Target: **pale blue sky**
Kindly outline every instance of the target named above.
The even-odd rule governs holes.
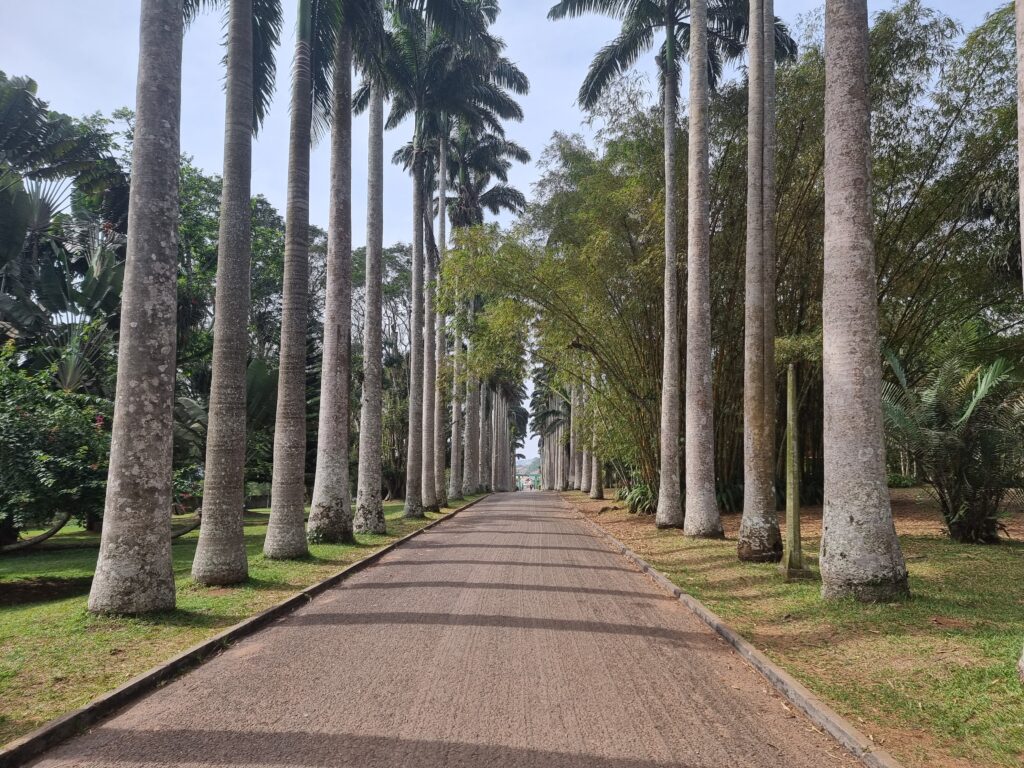
[[[0,0],[0,69],[10,74],[32,76],[39,84],[39,94],[56,110],[77,116],[134,105],[139,3],[129,0]],[[582,115],[573,100],[593,53],[616,33],[616,23],[598,16],[550,23],[545,16],[554,0],[504,0],[496,31],[508,43],[507,52],[531,78],[531,93],[522,100],[526,118],[522,124],[509,126],[507,132],[538,158],[554,130],[577,131]],[[209,13],[192,24],[186,35],[183,68],[182,147],[205,171],[220,172],[222,161],[223,117],[221,17]],[[253,191],[266,195],[283,213],[286,187],[289,68],[297,0],[285,0],[284,42],[278,54],[278,85],[273,108],[254,148]],[[385,242],[409,241],[411,225],[411,191],[408,176],[388,162],[385,189]],[[363,244],[365,228],[365,116],[354,122],[353,224],[355,245]],[[328,149],[325,142],[313,151],[311,186],[311,222],[326,227],[328,199]],[[970,29],[1001,4],[1001,0],[926,0],[926,4],[950,14]],[[776,13],[794,27],[799,16],[822,6],[822,0],[776,0]],[[537,175],[533,165],[514,169],[511,181],[527,193]],[[408,124],[387,136],[386,156],[410,138]],[[891,6],[891,0],[868,0],[872,12]],[[652,53],[642,60],[642,69],[652,72]],[[536,455],[536,441],[530,441],[526,454]]]
[[[77,116],[134,104],[139,4],[130,0],[0,0],[0,71],[33,77],[39,84],[39,94],[57,110]],[[508,126],[508,135],[526,146],[537,159],[554,130],[577,130],[582,116],[573,100],[592,54],[616,32],[615,22],[596,17],[550,23],[545,15],[553,0],[504,0],[496,30],[508,45],[507,52],[531,78],[531,94],[522,100],[526,117],[522,124]],[[209,13],[191,26],[186,35],[183,70],[182,148],[205,170],[219,173],[222,161],[222,124],[223,118],[221,18]],[[289,67],[296,0],[285,0],[284,43],[278,54],[278,88],[270,115],[254,148],[253,191],[264,194],[283,212],[286,187]],[[412,222],[409,178],[389,163],[386,171],[385,242],[408,240]],[[354,242],[362,245],[365,226],[365,117],[359,117],[354,124]],[[328,197],[328,149],[325,141],[312,154],[311,222],[326,226]],[[999,5],[998,0],[931,0],[930,5],[945,11],[970,27]],[[794,25],[798,16],[820,6],[822,0],[776,0],[776,14]],[[532,166],[515,169],[512,179],[526,193],[537,175]],[[406,126],[388,134],[386,155],[409,139],[410,129]],[[872,11],[890,6],[890,0],[869,0]],[[652,70],[651,55],[646,56],[642,68]]]

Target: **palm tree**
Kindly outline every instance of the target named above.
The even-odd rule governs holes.
[[[170,541],[173,411],[175,377],[177,242],[182,40],[184,20],[182,0],[143,0],[141,4],[139,59],[126,258],[112,438],[102,540],[88,603],[90,611],[104,613],[139,613],[172,609],[176,603]]]
[[[273,52],[279,40],[282,19],[279,0],[231,0],[227,28],[227,55],[225,140],[216,288],[212,372],[207,429],[202,524],[192,568],[192,578],[204,585],[231,584],[246,580],[248,572],[243,525],[246,446],[246,386],[251,245],[251,176],[252,136],[269,109],[275,71]]]
[[[691,537],[721,538],[723,531],[715,493],[710,297],[710,253],[708,111],[707,48],[707,0],[691,0],[689,141],[688,150],[688,227],[686,396],[685,445],[698,447],[685,453],[685,509],[684,534]]]
[[[770,372],[775,363],[766,356],[769,344],[765,339],[775,331],[767,325],[767,306],[774,301],[774,288],[770,300],[768,294],[766,240],[766,220],[774,215],[774,206],[767,201],[764,176],[768,151],[766,144],[765,73],[767,68],[764,0],[751,0],[749,28],[748,141],[747,240],[745,294],[744,399],[744,503],[737,550],[740,561],[775,562],[781,559],[783,548],[776,515],[774,485],[774,442],[769,424],[775,392],[766,388],[766,382],[775,378]]]
[[[452,224],[455,229],[483,224],[485,212],[496,215],[504,211],[516,213],[526,209],[526,198],[521,191],[508,184],[508,173],[514,162],[528,163],[532,157],[525,148],[497,132],[486,130],[474,130],[465,122],[453,127],[450,140],[451,179],[455,188],[456,197],[451,206]]]
[[[1024,3],[1015,1],[1017,76],[1017,105],[1018,127],[1018,164],[1019,171],[1018,175],[1019,213],[1022,249],[1021,254],[1022,275],[1024,275]],[[1024,679],[1024,655],[1021,661],[1022,679]]]
[[[365,310],[363,348],[364,367],[360,417],[358,482],[354,529],[359,532],[384,534],[386,528],[381,492],[382,486],[382,264],[383,238],[383,162],[384,108],[383,88],[374,82],[369,89],[369,162],[368,183]]]
[[[344,8],[337,37],[333,76],[333,97],[331,163],[331,198],[328,231],[327,286],[325,309],[319,421],[315,482],[307,529],[308,538],[312,541],[342,543],[354,541],[349,479],[349,401],[351,354],[351,316],[352,294],[351,267],[352,81],[352,15],[350,4]]]
[[[648,0],[644,2],[626,2],[622,0],[562,0],[549,11],[549,18],[556,19],[597,12],[620,19],[622,24],[619,36],[598,52],[580,89],[578,102],[586,108],[594,107],[617,75],[633,65],[641,53],[653,47],[656,30],[665,28],[665,41],[658,58],[661,77],[664,120],[665,190],[665,252],[663,362],[660,445],[661,465],[656,525],[661,528],[682,526],[684,517],[680,496],[679,469],[679,433],[680,409],[679,376],[678,285],[676,258],[676,233],[677,229],[675,167],[678,57],[687,53],[690,37],[690,3],[676,0]],[[741,55],[747,27],[741,12],[746,0],[719,0],[709,9],[707,29],[712,44],[708,46],[706,58],[712,80],[720,76],[724,60],[736,59]],[[784,49],[793,48],[783,27],[777,25]]]
[[[304,556],[308,551],[305,524],[306,399],[305,394],[308,293],[309,169],[315,101],[320,116],[331,113],[328,67],[335,54],[336,6],[331,0],[299,0],[296,45],[293,68],[285,247],[285,259],[277,413],[275,425],[271,513],[264,545],[264,555],[269,558],[290,558]]]
[[[462,487],[463,495],[469,496],[478,493],[480,489],[479,462],[479,423],[481,406],[479,392],[479,383],[469,367],[470,356],[472,351],[472,332],[475,316],[475,299],[470,298],[468,310],[468,328],[465,358],[467,362],[466,371],[466,400]]]
[[[461,335],[457,325],[453,328],[454,334],[454,340],[452,357],[451,406],[452,415],[451,420],[451,454],[449,484],[447,493],[449,501],[463,499],[462,451],[462,408],[463,398],[461,394],[462,390],[460,386],[462,345]]]
[[[434,394],[433,451],[434,477],[435,491],[439,506],[446,506],[448,501],[445,480],[445,464],[446,430],[445,425],[447,413],[445,386],[436,386]],[[448,121],[446,116],[442,116],[438,142],[437,173],[438,204],[437,273],[439,280],[447,249],[447,208],[446,203],[447,193]],[[436,342],[435,357],[438,366],[444,365],[447,351],[446,318],[443,311],[437,311],[435,319]],[[448,369],[454,377],[454,356]],[[438,381],[444,381],[445,377],[438,375]],[[453,462],[451,474],[455,475]],[[453,461],[454,457],[454,435],[453,437]]]
[[[886,479],[881,394],[881,377],[870,177],[871,138],[868,81],[868,14],[866,0],[830,0],[826,7],[825,202],[825,255],[823,301],[824,451],[825,495],[820,561],[824,598],[851,596],[863,600],[883,602],[909,594],[906,568],[893,523]]]

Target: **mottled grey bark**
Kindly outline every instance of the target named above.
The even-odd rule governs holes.
[[[436,499],[440,508],[448,505],[445,468],[446,462],[446,430],[447,416],[445,383],[448,377],[438,375],[434,395],[433,448],[434,462],[434,480]],[[447,137],[442,133],[439,143],[438,178],[438,272],[436,278],[439,285],[440,279],[440,268],[444,262],[446,253],[447,223],[446,201],[447,187]],[[446,319],[443,312],[437,312],[435,328],[435,356],[437,367],[451,370],[447,352]]]
[[[425,514],[422,495],[423,441],[424,315],[424,255],[423,251],[424,231],[423,187],[424,183],[424,161],[421,144],[421,130],[418,115],[414,138],[413,183],[413,228],[410,335],[410,374],[407,445],[406,492],[404,516],[408,518],[421,518]]]
[[[308,297],[309,166],[312,107],[310,57],[311,22],[310,0],[300,0],[297,38],[293,69],[286,217],[285,255],[278,393],[274,440],[271,513],[264,545],[264,555],[269,558],[292,558],[304,556],[308,551],[305,527],[305,481],[306,419],[305,374]]]
[[[591,468],[592,472],[589,493],[590,499],[600,500],[604,498],[603,489],[603,466],[601,461],[596,456],[592,457]]]
[[[578,490],[580,481],[579,472],[577,446],[578,416],[578,388],[573,384],[570,390],[570,438],[569,436],[570,450],[569,487],[573,490]]]
[[[490,467],[490,485],[493,491],[502,491],[501,476],[501,465],[503,461],[501,450],[501,419],[502,397],[500,392],[495,391],[493,403],[491,453],[492,459]]]
[[[1017,87],[1018,148],[1018,162],[1019,214],[1022,250],[1021,256],[1022,266],[1022,274],[1024,274],[1024,2],[1016,0],[1015,5],[1016,31]],[[1024,656],[1022,656],[1022,669],[1024,669]]]
[[[480,491],[479,466],[480,401],[479,392],[479,385],[468,366],[471,349],[471,342],[467,340],[466,360],[467,358],[465,431],[463,465],[463,495],[468,496],[476,494]],[[469,310],[469,323],[472,327],[474,316],[474,306],[471,298]]]
[[[104,519],[99,556],[88,602],[92,612],[132,614],[174,609],[175,597],[170,531],[173,413],[176,346],[176,304],[178,193],[183,12],[181,0],[142,0],[136,109],[129,208],[128,239],[122,299],[115,402]]]
[[[439,359],[436,355],[435,297],[436,293],[436,265],[432,248],[424,248],[423,358],[422,393],[422,452],[421,497],[425,512],[439,512],[439,506],[436,489],[434,441],[437,367]],[[423,225],[425,233],[429,232],[429,240],[433,240],[433,217],[428,213],[433,201],[430,185],[423,183]]]
[[[764,368],[765,450],[763,471],[770,490],[770,502],[774,510],[776,506],[775,481],[776,459],[777,392],[775,354],[776,312],[776,156],[777,150],[775,28],[774,0],[762,0],[764,24],[763,52],[764,62],[764,146],[762,160],[762,200],[763,212],[762,227],[764,311]]]
[[[675,206],[676,196],[675,160],[676,156],[677,88],[675,64],[670,64],[664,68],[663,110],[664,114],[665,219],[664,308],[663,357],[660,430],[660,473],[658,498],[655,522],[658,528],[678,527],[683,524],[684,514],[680,494],[679,427],[680,405],[678,301],[678,274],[676,244],[677,219]],[[666,45],[669,63],[675,61],[675,1],[669,0],[666,4]],[[591,479],[591,494],[595,491]]]
[[[452,355],[452,374],[451,459],[448,494],[449,502],[463,499],[462,425],[463,393],[466,389],[461,385],[460,376],[461,341],[457,332]]]
[[[768,436],[765,383],[765,251],[763,166],[765,153],[764,52],[764,6],[762,0],[750,0],[748,51],[749,55],[747,240],[746,247],[744,369],[744,503],[737,550],[740,560],[756,562],[777,562],[782,556],[782,543],[776,515],[772,477],[771,448],[767,443]]]
[[[351,187],[352,165],[352,42],[350,29],[346,23],[338,32],[337,47],[334,65],[331,147],[331,177],[328,237],[327,282],[316,471],[312,503],[306,532],[310,541],[341,543],[354,541],[349,470],[349,407],[351,364],[351,322],[352,300],[351,254],[352,246]]]
[[[490,491],[491,467],[491,422],[492,418],[491,409],[492,403],[490,387],[481,382],[480,389],[480,418],[479,441],[479,463],[478,474],[480,491]]]
[[[714,434],[711,341],[709,175],[707,46],[707,0],[692,0],[690,8],[690,99],[688,165],[688,217],[687,318],[685,452],[685,511],[684,534],[691,537],[719,538],[724,535],[716,499],[714,464]]]
[[[354,531],[362,533],[385,533],[386,527],[381,493],[382,485],[382,268],[383,233],[383,95],[380,87],[373,85],[370,92],[369,109],[368,177],[365,311],[363,337],[363,384],[361,400],[356,508],[354,518]]]
[[[589,493],[591,487],[592,467],[592,455],[589,449],[589,442],[585,435],[581,432],[579,439],[582,445],[581,468],[581,477],[580,490],[585,493]],[[585,412],[587,407],[588,393],[585,384],[581,390],[581,409]]]
[[[194,580],[205,585],[221,585],[242,582],[249,576],[244,535],[244,488],[246,449],[246,382],[251,244],[251,172],[253,115],[253,0],[231,0],[227,32],[225,144],[219,229],[211,385],[208,417],[201,527],[191,572]]]
[[[824,598],[854,597],[865,601],[886,601],[908,595],[907,572],[894,527],[886,479],[881,400],[881,377],[871,195],[870,99],[868,88],[868,14],[866,0],[829,0],[826,11],[825,200],[825,250],[823,307],[824,353],[824,505],[820,563]]]

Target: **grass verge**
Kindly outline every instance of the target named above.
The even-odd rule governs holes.
[[[75,529],[60,534],[41,548],[0,557],[0,745],[14,739],[116,687],[160,662],[328,577],[441,516],[429,514],[424,520],[404,520],[401,501],[385,503],[388,534],[360,536],[356,545],[311,544],[310,557],[292,561],[267,560],[261,555],[268,514],[259,510],[247,514],[245,535],[249,558],[250,580],[240,586],[208,588],[193,583],[189,576],[199,532],[190,533],[174,542],[173,557],[178,592],[176,611],[144,617],[93,617],[85,607],[97,555],[98,535]],[[461,506],[479,497],[469,497]]]
[[[1013,540],[995,547],[956,544],[943,535],[939,515],[921,490],[895,493],[896,525],[910,572],[913,599],[901,604],[862,605],[853,601],[822,603],[818,583],[784,583],[775,565],[742,564],[735,558],[739,516],[725,517],[726,541],[687,541],[679,531],[658,531],[650,518],[637,518],[610,501],[592,502],[580,493],[565,494],[574,506],[719,615],[756,646],[910,768],[975,768],[979,766],[1019,766],[1024,764],[1024,690],[1014,670],[1024,636],[1024,513],[1007,520]],[[820,509],[808,509],[801,518],[805,558],[816,572],[821,525]]]

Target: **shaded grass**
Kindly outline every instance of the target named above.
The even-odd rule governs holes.
[[[1024,640],[1024,544],[1018,541],[993,546],[961,545],[941,536],[902,533],[921,527],[897,524],[910,572],[912,600],[896,604],[864,605],[851,601],[822,603],[818,583],[784,583],[774,565],[741,564],[736,558],[735,531],[739,518],[726,519],[726,541],[690,541],[676,531],[656,531],[650,518],[637,518],[617,509],[597,515],[599,507],[571,494],[570,499],[590,517],[703,603],[908,766],[1018,766],[1024,764],[1024,691],[1014,668]],[[805,558],[816,572],[819,538],[804,536]],[[819,534],[820,514],[804,516],[803,528]]]
[[[386,503],[387,535],[361,535],[355,545],[311,544],[309,557],[288,561],[264,559],[262,549],[268,515],[265,510],[246,514],[245,540],[249,556],[250,580],[239,586],[208,588],[191,582],[190,571],[198,537],[198,530],[175,540],[172,550],[177,589],[177,610],[145,617],[97,617],[87,613],[86,600],[98,552],[98,535],[78,529],[62,532],[41,548],[0,558],[0,745],[21,736],[51,719],[76,708],[181,651],[327,577],[393,541],[420,528],[440,515],[430,515],[418,521],[402,518],[402,501]]]

